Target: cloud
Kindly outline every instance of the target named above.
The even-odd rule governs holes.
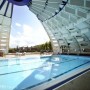
[[[47,41],[49,41],[49,39],[41,23],[37,18],[36,15],[35,15],[31,12],[30,11],[28,8],[23,6],[22,8],[20,7],[16,7],[15,5],[14,10],[12,22],[12,27],[10,39],[10,47],[23,46],[32,46],[43,43]],[[23,18],[24,17],[26,18]]]
[[[21,27],[21,24],[19,23],[15,23],[16,26]]]
[[[32,46],[44,43],[47,41],[49,41],[49,39],[45,31],[43,30],[41,29],[43,28],[37,28],[39,29],[35,30],[30,26],[25,24],[21,27],[24,28],[22,30],[24,31],[20,32],[17,32],[17,33],[16,37],[15,37],[11,35],[10,40],[10,47],[14,47],[18,46],[22,47],[20,46]]]

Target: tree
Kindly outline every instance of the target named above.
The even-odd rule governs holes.
[[[25,47],[18,47],[18,46],[15,48],[9,49],[9,52],[12,52],[10,53],[15,52],[34,52],[39,51],[37,52],[44,51],[42,52],[47,51],[52,51],[52,47],[51,42],[46,42],[46,43],[34,46],[28,47],[29,46]]]

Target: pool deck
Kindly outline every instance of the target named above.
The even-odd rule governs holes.
[[[87,72],[81,76],[79,77],[74,80],[73,80],[66,84],[61,87],[59,87],[56,89],[54,90],[90,90],[90,71],[88,72]]]

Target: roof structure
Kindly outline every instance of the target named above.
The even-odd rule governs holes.
[[[11,21],[13,9],[13,4],[8,2],[7,0],[0,0],[0,51],[2,51],[6,53],[8,52],[9,46],[10,30],[11,30]]]
[[[68,53],[85,54],[90,54],[90,0],[30,0],[30,2],[26,5],[29,7],[30,11],[32,11],[37,17],[41,22],[45,29],[48,35],[49,36],[52,43],[54,53]],[[9,33],[7,39],[9,43],[10,28],[12,12],[13,8],[12,10],[13,5],[6,0],[0,0],[0,49],[1,48],[3,40],[1,38],[4,37],[6,33],[3,34],[2,32],[3,32],[7,29],[4,27],[8,27],[7,30]],[[24,0],[19,0],[21,1],[23,1]],[[19,1],[18,0],[14,0],[17,1]],[[9,23],[6,22],[8,21]],[[2,33],[2,37],[1,36]],[[8,47],[8,44],[7,45]]]
[[[36,14],[36,15],[43,25],[50,38],[51,39],[54,51],[54,53],[62,52],[65,53],[83,53],[85,54],[90,53],[90,0],[32,0],[32,4],[29,7],[32,12]]]

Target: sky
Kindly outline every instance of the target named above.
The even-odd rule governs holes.
[[[50,40],[49,39],[49,38],[46,32],[41,23],[37,18],[29,9],[27,6],[14,6],[12,21],[11,29],[10,40],[10,48],[13,48],[19,46],[19,47],[26,46],[32,46],[44,43]]]

